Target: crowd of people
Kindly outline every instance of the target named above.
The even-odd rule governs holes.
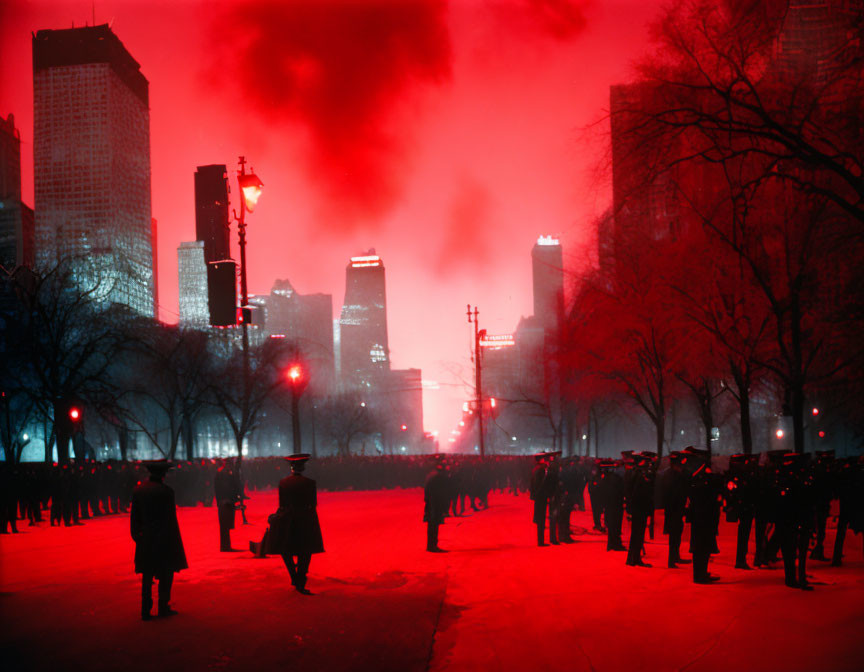
[[[764,455],[732,455],[725,470],[715,468],[721,460],[692,447],[658,461],[656,453],[625,451],[619,460],[579,457],[561,458],[560,453],[542,453],[536,456],[436,456],[327,457],[310,461],[309,473],[321,491],[425,487],[425,518],[428,525],[427,551],[439,552],[437,530],[447,517],[487,508],[490,491],[514,494],[531,493],[538,546],[573,542],[571,516],[575,509],[592,511],[594,532],[606,534],[608,551],[626,551],[626,564],[643,567],[645,535],[655,538],[654,512],[663,510],[663,534],[668,536],[668,568],[691,562],[682,558],[681,543],[686,523],[690,523],[690,549],[694,581],[706,584],[717,579],[708,570],[710,556],[718,552],[717,537],[721,516],[737,526],[736,569],[766,566],[783,557],[786,585],[809,590],[805,562],[809,559],[841,565],[847,531],[864,532],[864,459],[836,459],[830,450],[811,455],[768,450]],[[80,525],[92,517],[129,512],[134,486],[148,479],[147,463],[76,461],[61,465],[34,463],[0,466],[0,533],[17,532],[19,524]],[[221,550],[228,550],[236,511],[245,518],[246,491],[273,489],[292,472],[289,462],[279,457],[243,459],[210,459],[174,462],[164,481],[174,491],[177,506],[217,505]],[[825,548],[827,520],[837,499],[837,531],[832,549]],[[625,514],[630,520],[629,544],[625,547],[623,533]],[[430,475],[430,460],[436,465]]]
[[[708,571],[710,556],[719,552],[717,539],[722,512],[729,522],[737,525],[736,569],[747,570],[751,529],[755,540],[752,566],[768,566],[782,556],[786,586],[811,590],[806,571],[807,558],[841,566],[847,529],[864,533],[864,459],[836,459],[832,451],[821,451],[814,456],[770,450],[763,455],[731,455],[726,472],[715,471],[708,451],[692,448],[670,453],[667,467],[661,470],[656,453],[625,451],[620,460],[575,458],[560,459],[560,453],[537,454],[530,484],[538,546],[546,546],[547,532],[549,545],[572,542],[570,519],[574,507],[584,508],[584,490],[589,491],[594,529],[607,534],[607,551],[626,551],[627,566],[651,566],[643,560],[646,532],[653,540],[655,510],[663,510],[663,533],[668,535],[668,568],[692,562],[695,583],[710,583],[719,579]],[[833,500],[839,500],[838,525],[831,557],[826,556],[825,535]],[[690,561],[682,558],[680,545],[686,522],[690,524]],[[623,544],[622,530],[625,511],[631,518],[629,548]]]

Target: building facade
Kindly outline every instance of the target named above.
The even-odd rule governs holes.
[[[386,293],[385,270],[383,262],[373,249],[366,254],[351,258],[346,270],[346,289],[344,302],[339,320],[340,360],[340,376],[343,384],[371,386],[376,378],[390,370],[390,364],[386,309]]]
[[[14,123],[14,116],[10,113],[6,119],[0,117],[0,264],[10,272],[18,265],[32,267],[34,261],[33,210],[21,202],[21,185],[20,134]]]
[[[105,300],[123,304],[143,315],[154,316],[154,277],[151,221],[149,85],[138,64],[107,25],[59,30],[42,30],[33,35],[35,220],[36,264],[44,268],[68,261],[74,264],[79,283],[97,287]]]
[[[534,316],[542,322],[544,328],[551,332],[556,332],[562,320],[564,307],[564,280],[562,248],[558,239],[551,236],[540,235],[532,250],[531,254],[532,262]]]
[[[205,262],[203,241],[182,242],[178,249],[179,321],[181,327],[196,328],[204,328],[209,325],[210,317],[208,302],[207,267]]]

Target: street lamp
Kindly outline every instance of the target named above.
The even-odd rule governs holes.
[[[481,457],[485,457],[485,447],[483,421],[483,414],[482,375],[481,348],[480,341],[486,334],[486,330],[479,330],[479,309],[475,306],[472,311],[470,303],[467,307],[467,312],[468,322],[474,324],[474,348],[475,370],[475,390],[476,398],[475,400],[478,416],[479,452]]]
[[[246,163],[245,157],[240,156],[238,161],[240,168],[237,175],[238,185],[242,194],[240,201],[240,214],[233,212],[238,225],[238,233],[240,252],[241,297],[241,314],[243,361],[243,398],[244,416],[248,409],[250,390],[250,374],[248,326],[252,312],[248,309],[248,295],[246,265],[246,224],[245,219],[246,211],[253,211],[261,194],[262,182],[253,172],[246,173],[245,167]]]
[[[301,434],[299,412],[299,400],[303,393],[308,383],[308,377],[302,363],[291,363],[286,372],[286,377],[291,389],[292,426],[293,438],[293,453],[298,454],[302,452],[301,445]]]

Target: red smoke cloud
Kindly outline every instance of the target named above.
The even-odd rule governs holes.
[[[294,0],[290,2],[246,3],[230,7],[215,20],[214,31],[234,46],[234,67],[229,76],[252,107],[268,120],[293,122],[304,127],[308,134],[308,170],[315,175],[322,202],[341,215],[345,227],[384,213],[396,202],[401,190],[410,129],[399,116],[399,105],[418,88],[448,82],[451,72],[451,51],[444,4],[438,0],[380,1],[362,4],[349,1]]]

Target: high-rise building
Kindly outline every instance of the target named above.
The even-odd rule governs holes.
[[[159,318],[159,302],[158,279],[158,259],[157,218],[151,218],[151,245],[153,260],[152,264],[153,272],[153,301],[154,317]]]
[[[210,322],[210,315],[208,305],[207,268],[204,258],[204,241],[182,242],[178,249],[179,318],[181,327],[203,328],[208,326]]]
[[[351,258],[346,270],[346,292],[340,319],[340,371],[342,382],[349,384],[371,383],[379,374],[390,370],[390,364],[387,326],[385,268],[381,259],[373,249],[364,255]]]
[[[34,156],[37,265],[50,266],[62,261],[74,263],[79,282],[104,288],[104,299],[124,304],[143,315],[154,315],[154,279],[151,223],[149,85],[138,64],[107,25],[59,30],[39,30],[33,37],[34,101]]]
[[[276,280],[269,296],[256,298],[254,302],[250,297],[250,304],[265,308],[266,315],[263,319],[266,335],[274,337],[283,337],[296,345],[310,369],[310,383],[316,391],[325,392],[331,389],[335,381],[334,343],[332,297],[328,294],[314,294],[304,295],[297,292],[288,280]]]
[[[21,202],[20,134],[14,123],[14,116],[10,113],[7,119],[0,117],[0,264],[11,272],[14,267],[21,264],[32,267],[33,263],[33,210]]]
[[[564,305],[563,296],[564,281],[562,249],[559,240],[550,236],[541,235],[532,249],[532,265],[534,316],[539,319],[546,331],[555,332],[562,318]]]
[[[196,225],[196,239],[204,242],[205,262],[221,261],[230,258],[228,182],[226,165],[207,165],[197,167],[194,179]]]

